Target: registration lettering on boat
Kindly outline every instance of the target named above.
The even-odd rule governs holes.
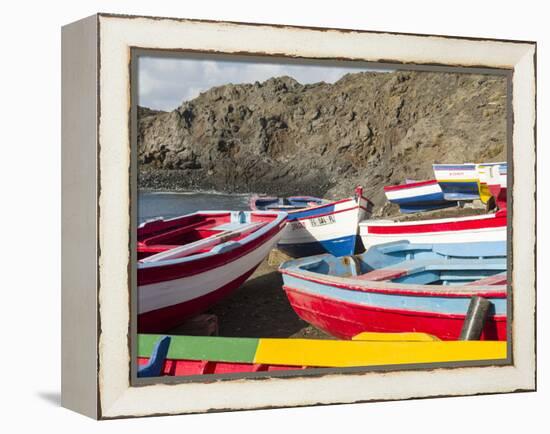
[[[291,230],[294,231],[299,230],[303,230],[305,229],[305,225],[303,222],[299,221],[295,221],[291,223],[290,224]]]
[[[328,215],[315,218],[310,220],[312,228],[313,227],[315,227],[336,223],[335,216],[331,214],[332,215]]]

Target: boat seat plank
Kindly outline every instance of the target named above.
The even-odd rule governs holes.
[[[502,264],[495,262],[494,265],[483,263],[479,264],[473,261],[466,264],[464,260],[456,259],[451,259],[447,260],[416,260],[409,264],[406,262],[375,269],[369,272],[352,277],[355,279],[369,281],[384,281],[396,279],[416,273],[427,271],[435,271],[470,270],[472,271],[494,269],[496,271],[501,270]],[[506,283],[506,273],[504,273],[504,277],[496,278],[493,276],[473,282],[469,285],[496,285]],[[494,279],[495,280],[487,280],[487,284],[485,279]],[[503,276],[503,272],[498,275]]]
[[[401,277],[408,274],[409,270],[403,269],[381,268],[383,269],[377,269],[364,274],[359,275],[354,278],[361,280],[374,281],[384,281]]]
[[[506,272],[504,273],[500,273],[496,275],[491,276],[472,282],[466,284],[465,286],[482,285],[503,285],[507,283],[507,274]]]
[[[195,242],[174,248],[148,257],[142,260],[142,263],[151,262],[156,262],[162,260],[168,260],[181,258],[198,252],[201,250],[219,245],[239,236],[248,231],[256,230],[265,225],[265,221],[260,223],[251,223],[241,226],[241,228],[233,231],[223,231],[219,233]]]
[[[209,220],[202,221],[189,225],[185,226],[166,232],[144,239],[142,243],[146,245],[157,244],[162,244],[163,240],[169,239],[175,236],[181,235],[192,230],[214,223],[216,221],[213,219],[207,219]]]
[[[228,222],[211,228],[211,230],[220,231],[232,231],[241,229],[245,229],[251,226],[251,223]]]

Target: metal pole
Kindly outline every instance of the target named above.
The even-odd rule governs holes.
[[[479,340],[485,324],[489,310],[492,304],[490,301],[483,297],[474,296],[471,299],[463,326],[460,335],[459,340]]]

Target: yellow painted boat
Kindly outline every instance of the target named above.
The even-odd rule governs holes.
[[[476,165],[476,170],[478,174],[479,195],[482,202],[487,203],[491,199],[492,195],[490,192],[487,182],[490,174],[490,168],[497,165],[506,164],[498,162],[496,163],[484,163]]]
[[[424,333],[369,333],[358,334],[351,340],[335,340],[276,338],[241,338],[178,336],[169,336],[170,343],[156,375],[188,375],[224,373],[269,371],[318,367],[360,367],[411,364],[495,360],[507,358],[507,347],[505,341],[442,341],[435,337]],[[138,362],[143,368],[155,358],[155,345],[167,337],[156,335],[147,335],[141,334],[138,341]]]

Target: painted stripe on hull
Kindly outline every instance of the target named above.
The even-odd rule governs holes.
[[[433,195],[442,194],[441,187],[436,183],[434,184],[425,186],[417,187],[410,187],[406,186],[398,190],[387,190],[385,187],[385,194],[388,200],[392,201],[402,199],[419,197]]]
[[[456,340],[459,336],[466,315],[432,315],[411,311],[402,311],[391,309],[382,309],[364,305],[349,303],[299,291],[289,288],[285,288],[289,300],[295,312],[303,319],[318,328],[334,336],[345,339],[349,339],[358,334],[365,331],[380,332],[422,332],[434,335],[445,340]],[[492,340],[506,340],[506,317],[493,317],[487,320],[481,339]]]
[[[250,252],[211,271],[210,270],[195,275],[138,286],[138,313],[143,313],[190,301],[215,291],[251,272],[256,267],[261,263],[278,240],[281,232],[274,236]]]
[[[415,188],[423,187],[431,185],[437,185],[437,180],[427,180],[425,181],[416,181],[408,182],[404,184],[397,185],[385,186],[383,188],[386,193],[391,192],[395,192],[401,190],[409,190]]]
[[[300,370],[307,367],[295,366],[291,366],[268,364],[251,363],[223,362],[204,360],[181,360],[167,359],[163,369],[162,375],[171,376],[186,376],[197,375],[220,374],[242,373],[255,372],[267,372],[289,370]],[[146,365],[149,359],[140,357],[138,360],[138,366]]]
[[[361,197],[360,202],[352,207],[345,201],[338,204],[332,214],[291,221],[287,223],[278,245],[280,249],[294,257],[307,256],[318,253],[330,253],[336,256],[349,255],[355,253],[359,221],[370,216],[371,210],[367,199]]]
[[[415,243],[459,243],[505,241],[507,237],[507,217],[505,212],[495,214],[452,219],[437,219],[406,223],[396,222],[365,222],[360,224],[360,231],[361,239],[365,248],[384,243],[405,240]]]
[[[393,291],[389,286],[385,292],[371,292],[350,290],[334,286],[327,283],[323,284],[311,282],[300,278],[284,274],[284,285],[294,289],[332,299],[338,302],[345,302],[379,308],[406,310],[422,312],[436,312],[440,314],[459,315],[463,314],[467,311],[470,301],[470,295],[449,297],[442,294],[438,296],[437,291],[438,286],[434,285],[433,295],[427,296],[422,294],[416,295],[411,293],[406,294],[397,290]],[[495,315],[506,315],[506,297],[489,297],[488,294],[484,294],[493,303]],[[368,287],[368,282],[364,285]]]
[[[321,206],[303,210],[297,211],[293,211],[288,214],[288,221],[292,221],[305,218],[309,218],[334,212],[335,208],[334,203],[329,205]],[[353,205],[353,201],[351,201],[351,205]]]
[[[502,359],[506,357],[506,342],[455,341],[451,342],[434,341],[412,342],[387,341],[383,342],[322,340],[318,339],[261,339],[258,348],[255,359],[256,363],[289,363],[305,366],[340,367],[365,366],[378,366],[398,364],[444,362],[453,361]]]
[[[170,305],[163,308],[145,312],[138,315],[138,333],[162,333],[181,324],[186,319],[207,309],[232,293],[246,281],[255,270],[259,264],[258,264],[243,275],[215,290],[188,301]]]
[[[239,259],[249,254],[261,246],[266,243],[273,243],[273,239],[278,240],[286,226],[284,220],[279,223],[275,224],[273,222],[242,240],[235,243],[228,242],[218,246],[218,248],[224,246],[228,249],[215,252],[213,248],[211,251],[181,258],[156,262],[148,262],[138,263],[138,270],[137,275],[139,287],[184,278],[218,269],[228,263]]]
[[[362,233],[361,240],[366,249],[376,245],[397,241],[406,240],[412,243],[429,243],[433,244],[460,243],[506,241],[507,237],[506,227],[502,228],[495,228],[474,230],[438,232],[416,233],[386,234],[378,234]]]
[[[440,186],[434,180],[435,184],[424,185],[420,187],[406,188],[406,186],[397,190],[388,190],[385,186],[385,193],[388,200],[392,203],[399,205],[401,213],[410,213],[426,211],[456,206],[456,202],[446,200]]]
[[[421,333],[372,333],[366,332],[355,336],[351,341],[334,340],[269,338],[265,339],[179,336],[171,336],[171,343],[162,374],[179,376],[244,372],[270,371],[316,367],[378,366],[400,364],[502,359],[506,357],[506,342],[492,341],[459,341],[443,342],[433,336]],[[160,336],[156,335],[139,335],[138,358],[138,365],[143,365],[147,362],[153,346]]]
[[[204,360],[227,361],[244,363],[253,361],[259,341],[258,338],[223,337],[214,336],[171,336],[171,341],[167,355],[167,359],[181,359]],[[148,334],[138,334],[138,356],[145,357],[149,357],[153,350],[155,343],[164,335]]]
[[[506,228],[507,216],[506,212],[498,212],[495,214],[490,214],[478,216],[413,221],[409,222],[398,222],[390,220],[374,221],[366,221],[360,223],[361,233],[365,232],[381,234],[401,234],[406,235],[412,233],[423,233],[446,232],[464,231],[494,228]]]
[[[437,203],[443,203],[444,201],[443,193],[437,191],[437,193],[415,196],[404,197],[400,198],[390,199],[390,202],[395,203],[399,205],[405,205],[409,204],[414,205],[431,205]]]
[[[478,183],[473,181],[469,182],[452,181],[444,180],[440,180],[439,183],[446,199],[451,200],[473,200],[479,198],[479,190]]]

